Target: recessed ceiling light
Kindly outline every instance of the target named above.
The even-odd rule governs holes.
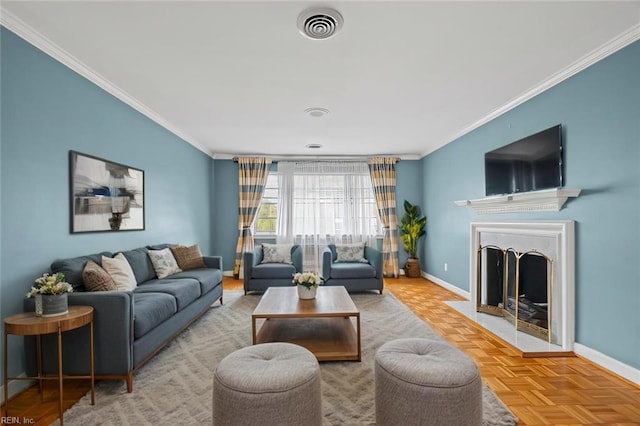
[[[321,117],[329,113],[330,112],[329,110],[325,108],[316,107],[312,107],[304,110],[304,112],[313,117]]]
[[[301,33],[307,37],[316,40],[321,40],[329,38],[339,31],[343,23],[343,19],[340,13],[333,9],[325,8],[312,8],[304,11],[300,14],[297,20],[297,25]]]
[[[306,147],[310,149],[317,149],[322,148],[322,146],[321,144],[313,143],[311,144],[307,144]]]

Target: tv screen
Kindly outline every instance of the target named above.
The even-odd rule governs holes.
[[[508,194],[563,187],[563,163],[562,130],[561,124],[550,128],[489,152],[485,153],[485,174],[486,196]]]

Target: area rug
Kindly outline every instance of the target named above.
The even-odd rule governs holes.
[[[87,394],[65,414],[65,424],[72,425],[194,425],[212,423],[212,397],[213,373],[218,363],[229,353],[251,344],[251,313],[261,298],[258,294],[245,296],[239,291],[225,292],[223,306],[216,305],[134,375],[134,392],[128,395],[124,381],[100,381],[96,387],[96,406],[90,406],[90,398]],[[325,425],[375,425],[374,390],[374,355],[378,348],[387,341],[404,337],[430,337],[441,338],[390,293],[380,295],[376,293],[351,295],[361,314],[362,362],[321,362],[323,412]],[[514,425],[518,420],[489,388],[483,385],[483,424],[488,425]]]

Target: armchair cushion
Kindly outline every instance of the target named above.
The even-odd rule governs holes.
[[[264,263],[253,267],[250,278],[267,279],[290,278],[297,272],[295,267],[291,264],[277,263]]]
[[[292,264],[291,252],[293,245],[289,244],[273,244],[263,243],[263,256],[262,263],[281,263]]]
[[[365,259],[364,254],[365,243],[357,243],[353,244],[335,244],[336,252],[336,262],[353,262],[368,263],[367,259]]]
[[[345,262],[341,263],[337,262],[331,266],[330,278],[335,279],[348,279],[371,278],[376,278],[376,271],[374,267],[369,264],[354,262]]]

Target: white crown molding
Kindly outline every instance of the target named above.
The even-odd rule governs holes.
[[[423,157],[418,154],[407,154],[403,155],[387,154],[372,154],[370,155],[346,156],[334,155],[336,156],[306,155],[293,155],[289,156],[285,155],[267,155],[274,161],[321,161],[325,160],[346,161],[352,161],[365,160],[377,156],[390,157],[394,157],[400,160],[419,160]],[[211,157],[217,160],[234,160],[238,157],[253,156],[264,156],[267,154],[240,154],[216,153]]]
[[[494,110],[484,117],[458,132],[438,145],[440,147],[452,142],[500,116],[558,84],[589,67],[599,61],[640,39],[640,24],[637,24],[581,58],[551,76],[500,107]],[[423,157],[438,149],[438,148],[420,153]]]
[[[20,19],[4,8],[0,8],[0,24],[13,32],[37,48],[80,75],[150,119],[204,153],[213,157],[212,153],[205,147],[185,132],[164,118],[159,114],[131,95],[92,69]]]

